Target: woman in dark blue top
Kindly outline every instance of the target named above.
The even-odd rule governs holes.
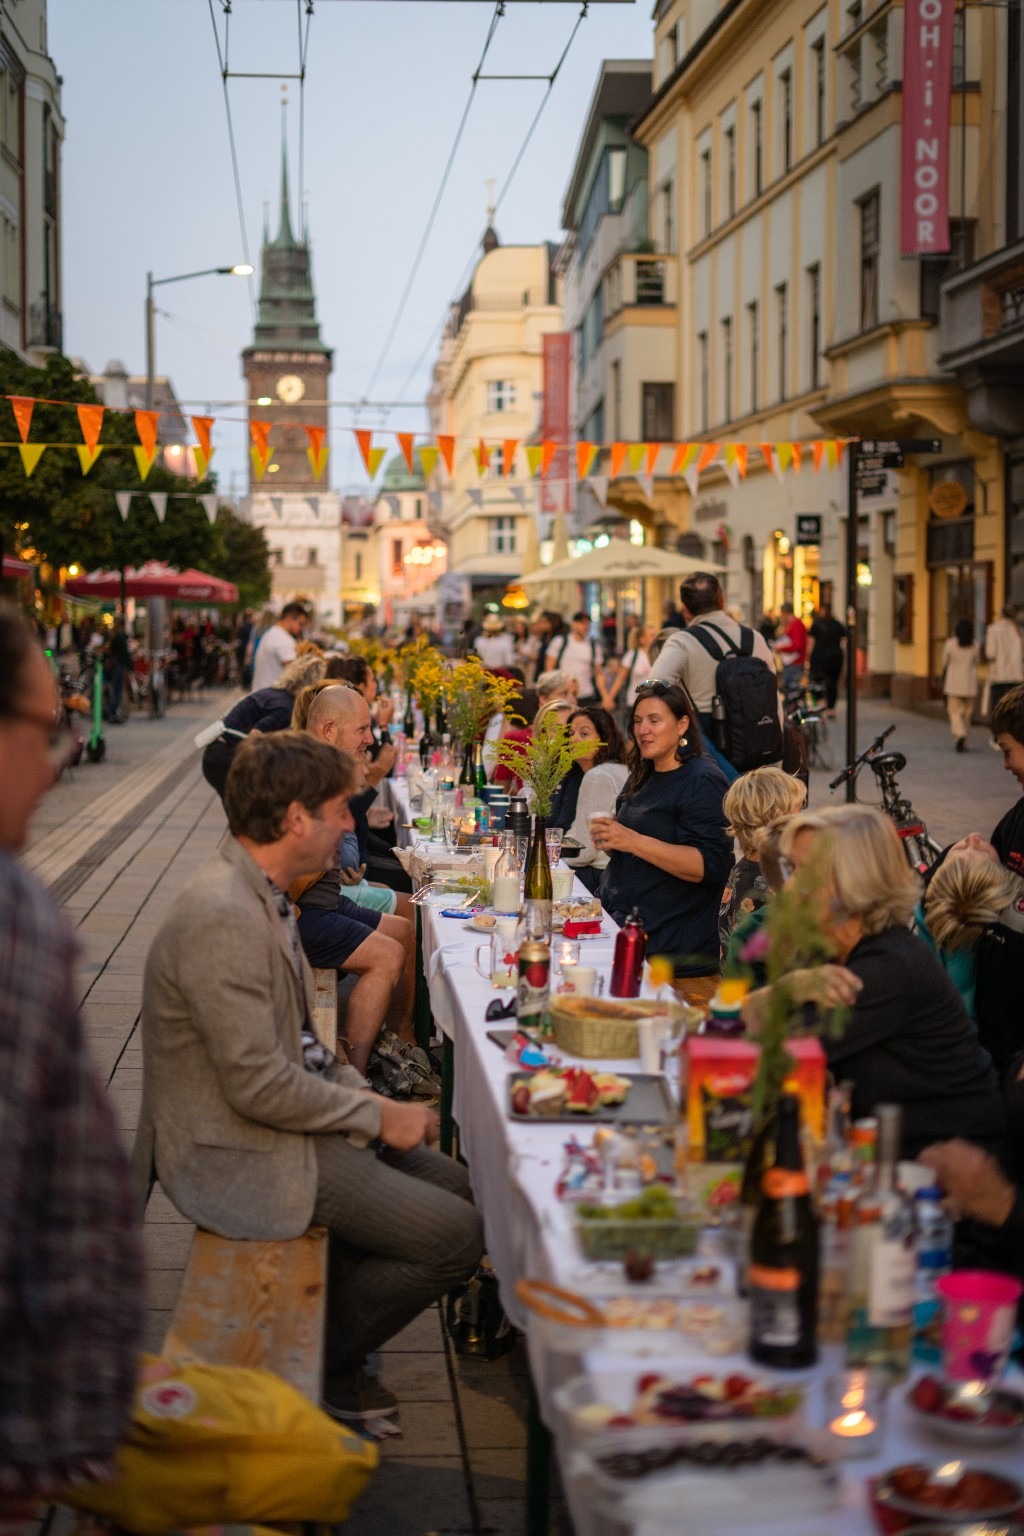
[[[718,972],[717,910],[733,858],[722,801],[728,785],[720,769],[704,751],[692,701],[681,684],[656,681],[640,685],[630,715],[629,777],[617,802],[616,817],[592,822],[593,845],[611,853],[602,881],[601,897],[604,908],[620,923],[634,906],[638,908],[648,935],[648,955],[670,955],[677,976],[711,976]]]
[[[321,654],[310,653],[292,661],[272,685],[245,696],[225,715],[221,723],[225,733],[207,746],[203,754],[202,769],[204,776],[222,799],[227,776],[234,754],[243,739],[252,731],[267,734],[290,728],[296,696],[305,687],[318,681],[323,675],[325,663]]]

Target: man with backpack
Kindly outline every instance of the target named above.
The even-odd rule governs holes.
[[[581,706],[600,705],[607,708],[602,670],[603,657],[600,645],[591,633],[591,622],[588,614],[582,610],[573,615],[569,632],[553,639],[546,653],[546,671],[565,671],[577,680],[577,699]]]
[[[698,572],[687,577],[680,585],[680,603],[688,628],[668,632],[652,670],[652,678],[682,682],[693,701],[707,746],[730,782],[754,767],[780,762],[783,754],[782,726],[774,660],[771,649],[761,633],[738,623],[725,610],[723,588],[714,573]]]

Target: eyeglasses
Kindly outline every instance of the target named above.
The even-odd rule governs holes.
[[[48,737],[47,753],[50,764],[56,771],[66,767],[75,750],[77,739],[70,726],[53,716],[44,716],[30,711],[14,709],[7,712],[1,719],[11,719],[32,725],[46,732]]]
[[[493,999],[487,1006],[485,1013],[485,1021],[492,1022],[514,1017],[516,1012],[516,996],[514,995],[505,1002],[497,998]]]
[[[660,696],[666,693],[671,685],[663,680],[655,679],[645,681],[637,685],[635,689],[635,696],[639,697],[643,693]]]

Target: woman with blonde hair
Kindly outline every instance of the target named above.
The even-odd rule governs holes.
[[[976,1020],[975,999],[977,945],[985,929],[998,921],[1011,896],[1011,882],[1006,869],[992,862],[980,849],[962,845],[953,849],[930,877],[923,901],[915,912],[916,932],[934,951],[959,992],[972,1019]]]
[[[796,972],[790,977],[797,998],[848,1008],[838,1033],[824,1035],[822,1041],[832,1073],[853,1082],[852,1111],[855,1118],[871,1115],[879,1103],[897,1103],[903,1110],[902,1156],[913,1158],[934,1140],[958,1135],[992,1149],[1004,1142],[1004,1111],[994,1070],[954,985],[933,953],[910,929],[921,883],[907,864],[897,832],[889,819],[871,807],[852,806],[791,819],[782,838],[782,853],[805,886],[817,893],[821,931],[839,963]],[[748,997],[744,1013],[754,1031],[764,1015],[765,989]]]
[[[293,710],[301,693],[323,677],[326,664],[322,653],[317,650],[297,657],[287,664],[271,686],[257,690],[240,700],[220,722],[222,734],[205,748],[202,763],[204,776],[222,799],[227,776],[235,750],[250,732],[270,733],[289,728],[293,722]]]
[[[763,906],[770,899],[771,889],[761,868],[759,849],[766,830],[772,824],[803,809],[807,791],[802,783],[777,766],[770,765],[754,769],[742,775],[731,784],[723,802],[723,808],[729,824],[727,830],[739,845],[740,856],[733,866],[724,889],[719,914],[719,937],[723,962],[737,922]]]

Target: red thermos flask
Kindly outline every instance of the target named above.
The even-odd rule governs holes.
[[[610,994],[616,997],[629,998],[638,996],[641,988],[647,937],[641,921],[638,909],[634,907],[616,936],[610,990]]]

